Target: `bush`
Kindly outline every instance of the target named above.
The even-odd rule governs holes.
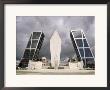
[[[48,67],[48,69],[54,69],[54,67]]]
[[[58,67],[58,69],[64,69],[64,67]]]

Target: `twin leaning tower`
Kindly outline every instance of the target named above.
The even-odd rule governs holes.
[[[91,61],[94,62],[94,58],[93,53],[92,53],[86,38],[84,33],[83,30],[71,30],[70,33],[70,37],[73,44],[74,49],[76,53],[78,60],[79,61],[83,61],[84,65],[88,64],[87,63]],[[43,32],[33,32],[31,35],[26,48],[24,52],[24,54],[19,65],[19,67],[23,68],[28,67],[29,60],[39,61],[38,56],[39,56],[39,52],[40,50],[45,36]],[[51,66],[54,67],[54,68],[59,67],[60,61],[61,45],[61,39],[57,31],[55,31],[52,36],[50,40],[50,45],[51,61]]]

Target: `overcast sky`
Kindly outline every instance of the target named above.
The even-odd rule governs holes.
[[[72,57],[73,56],[75,52],[70,38],[70,30],[73,29],[83,29],[84,33],[85,33],[89,44],[92,49],[92,50],[94,54],[95,48],[95,17],[93,16],[17,16],[16,19],[16,59],[19,60],[23,55],[24,51],[26,47],[30,36],[32,32],[43,31],[45,35],[44,41],[40,51],[40,57],[46,56],[45,57],[49,59],[50,59],[50,39],[54,31],[57,30],[60,36],[62,41],[61,54],[61,59],[63,60],[68,57]]]

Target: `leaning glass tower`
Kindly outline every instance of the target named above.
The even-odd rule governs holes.
[[[80,62],[82,60],[84,64],[85,67],[89,67],[87,66],[93,64],[95,65],[94,60],[94,56],[92,52],[86,37],[83,31],[84,30],[71,30],[70,33],[70,35],[73,45],[74,48],[78,59]]]
[[[23,68],[28,67],[29,60],[38,60],[39,51],[40,51],[44,38],[45,37],[43,32],[33,32],[30,37],[27,45],[22,58],[21,59],[21,63],[20,61],[19,67]]]

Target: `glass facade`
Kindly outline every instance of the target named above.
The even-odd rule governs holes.
[[[83,47],[83,43],[82,39],[76,39],[76,43],[78,47]]]
[[[84,57],[84,52],[83,48],[79,48],[79,50],[81,57]]]
[[[94,61],[94,57],[91,50],[90,49],[89,45],[85,36],[84,32],[81,30],[71,30],[70,35],[72,42],[76,52],[77,56],[80,60],[83,60],[86,66],[88,65],[86,65],[88,61],[91,62],[89,61],[93,62]]]
[[[33,32],[31,35],[25,50],[24,53],[24,54],[19,65],[19,67],[23,67],[23,68],[28,66],[29,59],[30,60],[37,60],[38,58],[39,52],[43,42],[45,36],[44,36],[43,32]]]
[[[39,40],[32,40],[31,48],[36,48],[38,41]]]
[[[89,47],[87,43],[87,40],[85,39],[83,39],[84,45],[84,47]]]
[[[33,32],[32,40],[33,39],[39,39],[39,38],[41,34],[41,32]]]

